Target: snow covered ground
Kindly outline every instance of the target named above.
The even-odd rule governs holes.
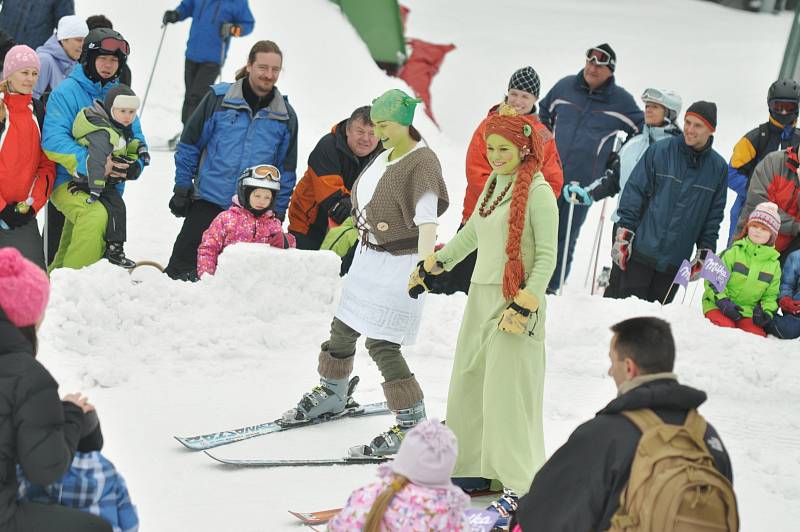
[[[203,455],[187,451],[171,438],[252,424],[277,417],[316,381],[316,358],[338,297],[337,258],[324,253],[284,252],[244,244],[224,252],[218,275],[195,285],[177,283],[141,270],[145,282],[133,285],[126,273],[103,262],[81,271],[57,271],[53,276],[53,293],[42,335],[41,358],[62,385],[62,393],[82,389],[98,407],[106,439],[106,452],[125,475],[145,530],[259,531],[300,530],[286,510],[310,511],[342,505],[351,490],[373,478],[374,466],[277,470],[236,470],[219,466]],[[618,53],[617,81],[636,95],[650,84],[680,91],[686,105],[697,99],[715,100],[720,108],[716,148],[727,158],[737,137],[766,117],[765,92],[777,73],[792,17],[749,14],[698,1],[494,0],[452,2],[409,1],[408,35],[432,41],[455,43],[431,89],[441,132],[420,111],[416,122],[442,161],[452,201],[439,235],[446,242],[458,225],[464,185],[463,162],[467,140],[488,107],[500,99],[511,71],[531,63],[543,78],[543,94],[559,77],[579,71],[584,49],[607,40]],[[800,420],[797,416],[800,345],[713,327],[700,315],[699,293],[692,304],[665,307],[638,301],[612,302],[589,296],[582,286],[599,209],[594,207],[585,227],[567,295],[548,301],[545,430],[548,453],[556,449],[574,428],[614,397],[614,384],[606,374],[609,325],[636,315],[659,315],[672,322],[678,345],[677,371],[684,382],[709,392],[703,412],[719,431],[732,457],[744,531],[792,530],[800,518]],[[223,74],[229,80],[255,39],[274,39],[285,52],[285,68],[278,85],[296,107],[300,120],[300,175],[310,149],[331,125],[387,89],[403,85],[377,71],[351,27],[327,0],[251,1],[257,24],[253,35],[235,42]],[[181,222],[168,212],[174,166],[170,153],[157,152],[143,179],[128,188],[129,256],[166,262]],[[425,391],[430,416],[444,415],[451,360],[465,297],[429,297],[420,343],[405,351]],[[224,456],[292,458],[339,456],[350,444],[362,443],[389,426],[390,418],[381,416],[266,436],[219,449]],[[178,130],[183,88],[183,52],[189,24],[170,25],[142,124],[152,146],[162,144]],[[133,88],[142,95],[158,42],[161,13],[176,3],[152,0],[132,17],[129,3],[77,0],[78,15],[105,12],[132,44]],[[380,376],[362,347],[357,354],[356,373],[363,377],[357,396],[361,401],[381,401]]]

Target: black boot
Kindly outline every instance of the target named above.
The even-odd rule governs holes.
[[[107,242],[106,249],[104,256],[110,263],[127,269],[135,267],[136,263],[126,257],[123,248],[124,244],[121,242]]]

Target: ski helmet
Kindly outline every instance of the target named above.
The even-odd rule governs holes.
[[[130,50],[128,42],[117,31],[107,28],[97,28],[90,31],[84,40],[80,62],[84,69],[84,71],[89,79],[96,82],[106,82],[116,80],[120,75],[125,65]],[[119,66],[116,72],[111,78],[105,79],[100,76],[96,69],[95,62],[96,58],[101,55],[113,55],[119,58]]]
[[[249,197],[253,189],[259,188],[268,189],[274,192],[272,198],[267,210],[272,208],[276,200],[278,191],[280,190],[280,171],[273,165],[262,164],[250,167],[244,170],[238,179],[237,188],[237,197],[239,204],[249,210],[254,211],[249,203]]]
[[[798,104],[800,104],[800,84],[792,79],[779,79],[772,84],[769,88],[767,97],[770,116],[781,124],[786,125],[790,124],[796,121],[798,117]]]
[[[661,105],[667,110],[666,117],[670,122],[675,123],[681,110],[682,104],[682,98],[674,91],[655,88],[646,88],[641,97],[642,101],[646,103],[655,103]]]

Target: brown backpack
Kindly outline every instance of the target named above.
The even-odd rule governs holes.
[[[632,465],[628,483],[620,497],[620,506],[611,521],[609,532],[734,532],[739,530],[739,523],[736,498],[731,483],[717,470],[704,440],[707,424],[704,418],[694,409],[690,410],[683,425],[665,424],[650,408],[621,413],[639,428],[642,433]]]

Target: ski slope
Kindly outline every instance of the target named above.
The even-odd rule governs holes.
[[[83,390],[97,406],[105,433],[105,451],[126,477],[134,503],[138,505],[143,530],[252,531],[301,530],[286,510],[310,511],[343,505],[351,490],[374,479],[374,466],[274,470],[230,469],[181,447],[173,438],[264,422],[276,418],[316,382],[316,359],[339,295],[338,259],[331,254],[238,245],[222,254],[218,275],[196,284],[177,283],[147,271],[138,271],[145,281],[134,285],[126,272],[102,262],[81,271],[56,271],[52,277],[52,298],[41,334],[40,358],[67,392]],[[609,41],[618,54],[617,82],[636,95],[649,85],[676,89],[687,105],[698,98],[717,101],[720,119],[715,145],[726,159],[739,136],[766,117],[765,91],[776,76],[792,17],[750,14],[692,0],[540,1],[515,0],[436,2],[406,1],[411,10],[406,34],[439,43],[455,42],[431,88],[440,131],[420,111],[415,122],[442,161],[452,203],[440,227],[440,240],[447,241],[460,221],[466,143],[487,109],[501,98],[511,71],[531,63],[542,77],[543,94],[557,79],[580,70],[585,48]],[[659,315],[672,322],[678,345],[677,372],[683,381],[710,394],[702,411],[717,428],[731,454],[744,531],[794,530],[800,517],[800,420],[797,416],[800,345],[712,327],[701,315],[698,298],[664,308],[637,300],[607,301],[588,295],[582,284],[600,208],[594,207],[584,229],[566,296],[548,300],[545,432],[548,454],[555,450],[575,427],[615,397],[614,384],[606,374],[610,324],[637,315]],[[328,0],[252,0],[257,27],[252,35],[234,42],[223,77],[230,80],[256,39],[274,39],[284,51],[284,70],[278,85],[290,99],[300,118],[299,175],[311,148],[330,126],[387,89],[404,84],[379,72],[353,30]],[[173,183],[174,164],[170,153],[154,152],[152,166],[125,192],[129,215],[127,252],[132,258],[166,261],[181,223],[166,209]],[[228,457],[304,458],[336,457],[388,427],[391,418],[377,415],[262,437],[220,448],[218,454]],[[429,296],[419,344],[404,350],[424,390],[429,416],[443,416],[454,347],[465,297]],[[142,124],[151,145],[163,144],[179,130],[183,85],[183,54],[189,23],[169,26]],[[145,9],[132,11],[128,3],[76,0],[78,15],[106,13],[131,43],[134,89],[142,96],[160,37],[160,15],[178,2],[149,0]],[[382,400],[379,374],[361,345],[354,370],[362,379],[356,395],[363,403]]]

